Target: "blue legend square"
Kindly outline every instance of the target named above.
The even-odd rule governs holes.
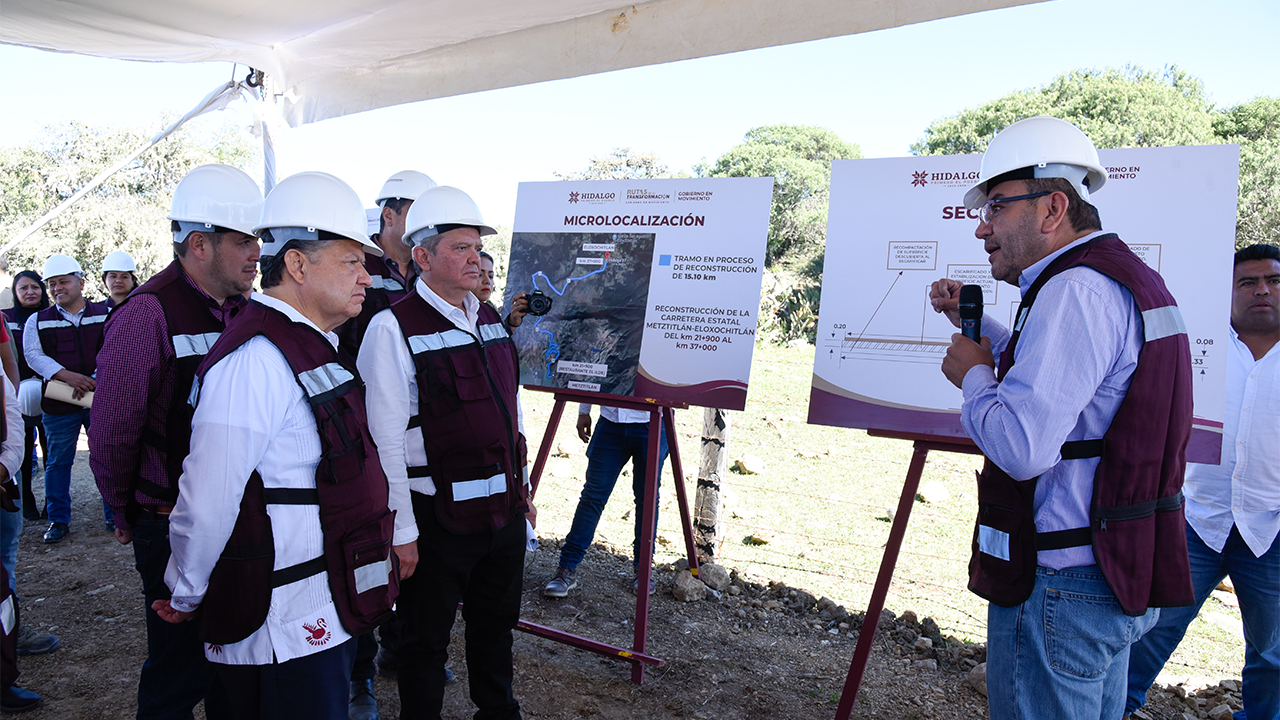
[[[659,262],[659,266],[667,266],[671,265],[671,260],[672,256],[668,254],[660,255]]]

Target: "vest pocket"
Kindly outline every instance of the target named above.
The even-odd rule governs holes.
[[[457,396],[463,401],[472,401],[485,399],[490,397],[492,393],[483,363],[480,357],[481,350],[476,352],[467,352],[453,353],[450,357],[455,377]]]
[[[343,623],[349,633],[358,634],[376,627],[389,613],[399,590],[399,562],[392,549],[395,512],[387,510],[376,519],[350,531],[340,541],[340,568],[334,569],[342,580],[343,588],[334,590],[344,595],[349,612]]]

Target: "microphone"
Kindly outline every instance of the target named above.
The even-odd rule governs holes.
[[[981,324],[984,306],[983,292],[981,286],[972,284],[962,285],[959,296],[959,312],[961,320],[960,328],[963,335],[976,343],[981,343]]]

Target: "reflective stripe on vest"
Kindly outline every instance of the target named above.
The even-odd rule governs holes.
[[[1144,334],[1145,342],[1149,342],[1174,335],[1185,335],[1187,330],[1178,307],[1173,305],[1152,309],[1142,312],[1142,318],[1144,325]]]
[[[205,333],[201,334],[173,335],[172,342],[177,358],[181,358],[193,356],[203,356],[208,354],[209,350],[219,337],[221,333]]]
[[[413,354],[419,354],[425,352],[439,351],[448,348],[460,347],[475,343],[475,337],[460,329],[451,329],[443,332],[412,336],[406,339]]]
[[[66,320],[40,321],[37,322],[37,329],[41,330],[72,327],[81,327],[94,324],[104,323],[109,315],[106,314],[83,317],[78,325]]]
[[[310,397],[314,398],[336,389],[345,384],[354,380],[354,375],[337,363],[330,363],[298,374],[298,378]]]
[[[12,594],[0,603],[0,628],[6,636],[11,634],[16,627],[16,615]]]
[[[393,292],[404,292],[405,288],[403,284],[393,278],[389,278],[379,275],[371,275],[372,282],[371,289]]]
[[[1009,543],[1010,537],[1009,533],[983,525],[979,525],[978,531],[979,548],[981,552],[998,558],[1005,561],[1010,561]]]
[[[454,501],[458,502],[487,497],[504,493],[507,488],[506,473],[499,473],[488,478],[466,481],[457,481],[452,484]]]
[[[357,567],[354,572],[356,592],[360,594],[377,587],[387,585],[393,568],[390,556],[381,561]]]
[[[486,343],[507,338],[508,334],[505,328],[499,323],[497,324],[482,324],[478,326],[479,333],[482,341]]]

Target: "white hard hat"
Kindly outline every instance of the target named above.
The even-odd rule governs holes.
[[[321,172],[303,172],[288,177],[276,185],[265,200],[260,220],[253,232],[263,237],[263,231],[271,231],[271,242],[264,242],[261,252],[263,256],[274,255],[289,239],[320,239],[319,232],[330,233],[362,243],[367,253],[382,255],[383,250],[366,235],[367,224],[363,205],[358,195],[347,183],[333,175]]]
[[[112,271],[127,272],[136,272],[137,268],[134,259],[126,252],[121,250],[117,250],[107,254],[102,263],[101,270],[104,273]]]
[[[381,206],[385,200],[399,198],[415,200],[424,192],[432,188],[437,187],[437,183],[425,174],[414,170],[406,170],[395,173],[385,181],[374,204]]]
[[[988,183],[993,179],[1003,180],[1062,177],[1070,182],[1085,202],[1106,183],[1107,174],[1099,161],[1097,151],[1091,140],[1074,124],[1056,117],[1036,116],[1015,122],[998,133],[989,145],[983,158],[978,182],[967,191],[963,201],[968,209],[975,209],[987,202]],[[1012,173],[1010,177],[999,178]]]
[[[207,164],[192,169],[179,183],[174,192],[169,219],[185,223],[201,224],[207,227],[219,226],[251,235],[261,215],[263,200],[262,193],[257,184],[243,171],[224,164]],[[185,241],[186,231],[180,238],[175,235],[175,242]]]
[[[29,378],[21,381],[18,390],[18,398],[21,414],[25,416],[42,416],[41,403],[43,397],[42,382],[37,378]]]
[[[83,270],[78,261],[71,257],[63,254],[53,254],[45,262],[42,273],[43,278],[46,282],[53,277],[71,274],[77,274],[83,277]]]
[[[477,205],[468,194],[457,188],[449,186],[437,186],[426,191],[410,206],[406,220],[404,240],[408,245],[420,245],[428,238],[457,226],[468,226],[476,228],[482,236],[497,234],[496,230],[486,224]]]

